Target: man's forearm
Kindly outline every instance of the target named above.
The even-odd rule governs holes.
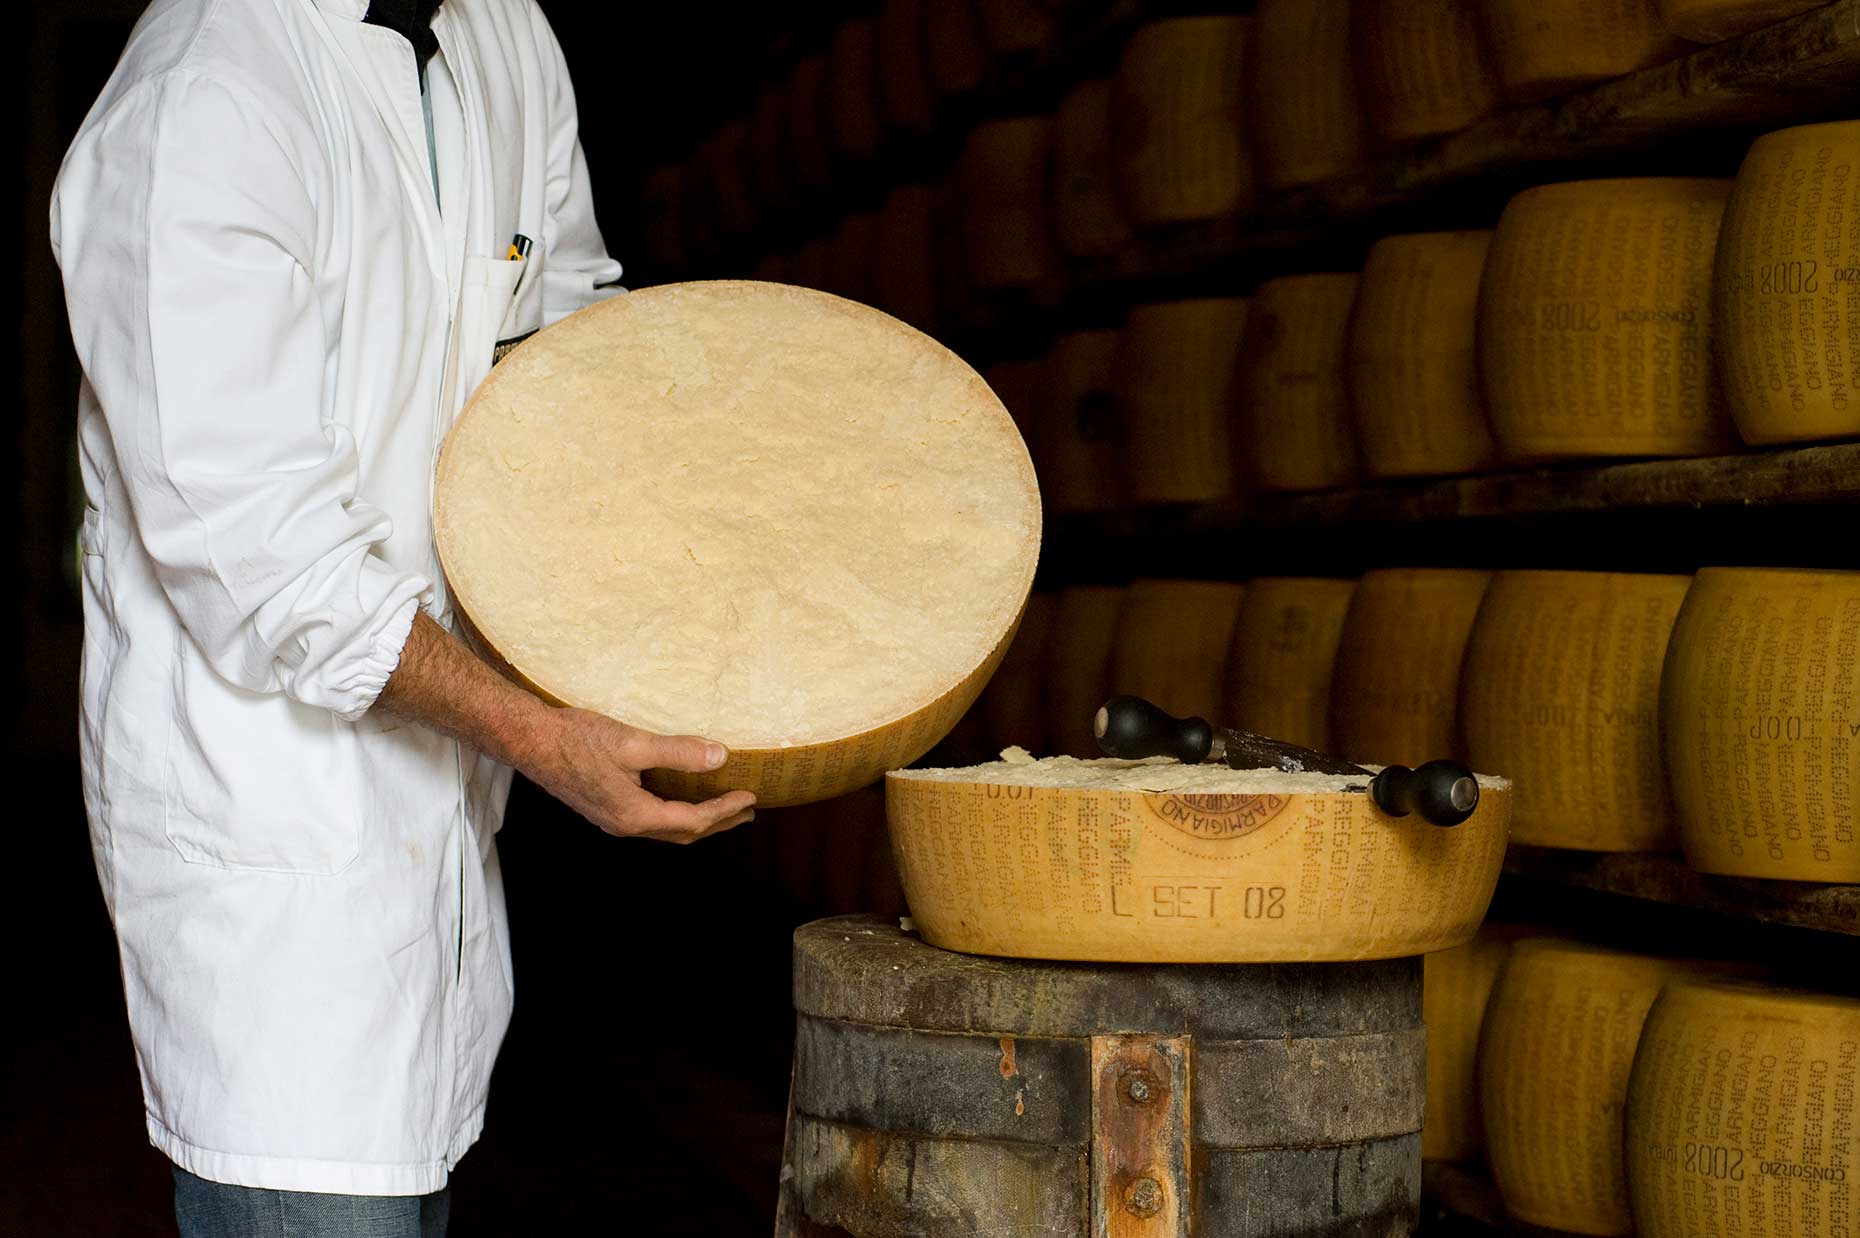
[[[462,642],[423,612],[418,612],[396,668],[373,708],[435,729],[503,763],[522,767],[544,742],[555,711],[549,704],[503,677]]]

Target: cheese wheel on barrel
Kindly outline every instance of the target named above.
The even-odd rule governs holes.
[[[1335,658],[1350,600],[1355,590],[1355,581],[1312,578],[1258,578],[1247,583],[1236,621],[1227,666],[1223,717],[1229,725],[1325,752],[1331,749],[1328,713]]]
[[[1674,962],[1548,938],[1527,938],[1515,942],[1487,1007],[1478,1052],[1479,1095],[1487,1159],[1508,1212],[1521,1221],[1568,1232],[1595,1235],[1626,1235],[1631,1229],[1623,1159],[1623,1116],[1632,1061],[1643,1022],[1665,980],[1678,969]]]
[[[1497,111],[1501,102],[1498,85],[1482,50],[1475,0],[1353,0],[1352,35],[1358,89],[1364,113],[1375,133],[1386,142],[1404,142],[1457,131]]]
[[[481,386],[446,440],[436,478],[435,529],[440,556],[461,611],[513,672],[546,696],[660,732],[701,734],[731,746],[729,763],[712,774],[651,773],[652,785],[683,798],[748,787],[768,806],[830,798],[926,752],[969,707],[1004,651],[1029,589],[1038,552],[1041,513],[1030,459],[1006,411],[978,376],[940,345],[872,309],[789,286],[722,281],[656,287],[600,303],[551,327],[513,352]]]
[[[1515,784],[1511,839],[1524,844],[1597,851],[1669,851],[1675,843],[1658,726],[1660,677],[1669,637],[1691,579],[1685,576],[1563,571],[1504,571],[1493,577],[1478,614],[1461,669],[1459,717],[1467,760],[1478,768],[1499,770]]]
[[[1359,460],[1365,477],[1378,478],[1463,474],[1490,469],[1497,459],[1479,387],[1475,339],[1479,286],[1492,234],[1483,230],[1392,236],[1374,244],[1360,280],[1350,327],[1346,364]]]
[[[1065,253],[1075,257],[1100,257],[1120,251],[1130,240],[1130,230],[1118,202],[1110,152],[1110,109],[1112,88],[1109,78],[1082,82],[1065,96],[1055,116],[1052,169],[1053,223],[1057,243]]]
[[[1235,16],[1177,17],[1138,28],[1127,43],[1116,74],[1112,104],[1113,156],[1120,198],[1130,219],[1144,226],[1231,216],[1252,202],[1256,188],[1243,117],[1244,53],[1248,19]]]
[[[1856,1072],[1860,1067],[1860,1000],[1770,988],[1744,981],[1687,976],[1670,979],[1645,1022],[1628,1090],[1626,1121],[1627,1174],[1635,1231],[1646,1238],[1777,1238],[1781,1235],[1826,1236],[1849,1233],[1860,1202],[1860,1164],[1856,1160]]]
[[[1675,34],[1697,42],[1717,42],[1785,19],[1826,4],[1828,0],[1658,0],[1665,25]]]
[[[979,288],[1022,288],[1038,284],[1055,273],[1055,261],[1048,225],[1047,173],[1052,133],[1051,117],[1021,117],[983,122],[971,131],[957,163],[956,176],[962,202],[963,246],[970,283]]]
[[[787,77],[783,96],[787,106],[787,155],[793,180],[804,190],[815,191],[824,190],[832,179],[832,162],[827,123],[827,62],[824,53],[806,55],[797,62]]]
[[[1239,298],[1205,298],[1140,306],[1129,313],[1116,360],[1116,400],[1124,429],[1126,494],[1137,503],[1197,502],[1234,498],[1238,493],[1237,449],[1234,444],[1236,365],[1247,317],[1248,302]]]
[[[919,136],[934,128],[937,100],[930,81],[924,26],[923,0],[886,0],[877,19],[876,48],[880,105],[887,127]]]
[[[1860,219],[1850,207],[1855,162],[1860,161],[1860,121],[1791,128],[1760,138],[1747,153],[1732,191],[1717,252],[1714,316],[1719,362],[1732,418],[1745,441],[1758,444],[1860,435],[1860,306],[1855,305],[1856,264],[1860,264]]]
[[[1071,332],[1058,338],[1047,358],[1041,385],[1041,432],[1033,438],[1038,448],[1035,456],[1046,510],[1056,515],[1116,508],[1121,503],[1123,437],[1114,395],[1115,363],[1120,333],[1114,329]]]
[[[886,312],[920,330],[929,331],[936,325],[937,297],[936,248],[934,225],[935,188],[922,184],[902,184],[889,191],[878,213],[875,231],[875,262],[871,277],[875,304]]]
[[[1344,366],[1345,348],[1358,277],[1354,274],[1311,274],[1272,279],[1260,285],[1249,304],[1237,380],[1239,449],[1251,486],[1264,492],[1325,489],[1350,484],[1358,474]]]
[[[1112,692],[1143,697],[1176,716],[1199,716],[1219,726],[1226,661],[1243,590],[1238,583],[1174,580],[1139,580],[1128,588],[1121,608],[1112,659]]]
[[[1488,1000],[1519,930],[1487,922],[1468,944],[1427,955],[1424,961],[1423,1014],[1427,1032],[1427,1091],[1421,1150],[1425,1159],[1452,1162],[1477,1161],[1483,1148],[1476,1074],[1477,1048]]]
[[[1083,758],[1101,755],[1093,728],[1096,712],[1109,697],[1114,640],[1125,591],[1119,588],[1084,586],[1065,590],[1060,596],[1054,620],[1045,672],[1051,711],[1049,720],[1054,752]]]
[[[877,23],[868,17],[845,22],[832,36],[828,64],[829,115],[834,149],[843,157],[854,160],[867,160],[876,154],[883,136],[878,96]]]
[[[1860,884],[1860,845],[1855,844],[1856,788],[1860,781],[1860,572],[1708,567],[1697,574],[1675,624],[1662,677],[1661,725],[1681,844],[1692,867],[1720,875]]]
[[[1656,0],[1482,0],[1485,46],[1509,101],[1527,104],[1665,62],[1686,53],[1688,43],[1668,32],[1656,10]]]
[[[1513,198],[1503,212],[1486,264],[1480,297],[1478,345],[1488,414],[1501,454],[1512,462],[1603,456],[1686,456],[1724,451],[1734,443],[1714,364],[1710,311],[1713,255],[1730,182],[1710,179],[1642,178],[1555,184],[1527,190]]]
[[[1253,12],[1248,51],[1247,116],[1262,178],[1268,186],[1281,189],[1312,183],[1355,169],[1364,162],[1365,149],[1361,114],[1356,90],[1350,33],[1350,0],[1260,0]]]
[[[980,699],[992,749],[1000,750],[1014,745],[1036,753],[1051,751],[1050,718],[1045,669],[1057,608],[1057,593],[1035,592],[1030,596],[1017,635]]]
[[[1457,724],[1458,682],[1463,653],[1490,575],[1483,571],[1451,569],[1393,569],[1368,572],[1358,583],[1347,614],[1333,673],[1330,711],[1332,747],[1340,755],[1360,763],[1417,765],[1461,752]]]
[[[1481,777],[1480,806],[1456,829],[1433,828],[1418,817],[1390,818],[1373,807],[1363,778],[1185,764],[1166,759],[1138,762],[1052,758],[1037,762],[1014,750],[994,764],[958,769],[896,771],[887,776],[887,818],[916,929],[929,943],[945,949],[1014,957],[1129,962],[1315,962],[1407,956],[1460,944],[1472,937],[1490,901],[1502,865],[1507,798],[1504,780]]]

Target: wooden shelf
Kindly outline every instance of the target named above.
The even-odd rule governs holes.
[[[1721,877],[1697,873],[1673,855],[1575,852],[1513,844],[1507,855],[1504,871],[1508,877],[1601,892],[1740,919],[1860,937],[1860,886],[1830,885]]]

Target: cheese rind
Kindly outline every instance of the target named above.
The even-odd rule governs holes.
[[[1239,473],[1233,427],[1236,405],[1236,370],[1249,304],[1240,298],[1202,298],[1140,306],[1129,313],[1116,360],[1115,394],[1123,425],[1126,493],[1136,503],[1200,502],[1233,498],[1239,493]]]
[[[1114,83],[1112,155],[1125,214],[1139,226],[1227,217],[1252,202],[1256,188],[1244,121],[1244,63],[1248,18],[1235,16],[1171,18],[1143,25],[1127,41]]]
[[[1860,669],[1860,572],[1708,567],[1698,573],[1676,620],[1662,675],[1661,726],[1680,839],[1689,865],[1701,871],[1735,876],[1860,884],[1860,845],[1855,838],[1856,810],[1853,788],[1860,783],[1860,751],[1853,703]]]
[[[1236,727],[1321,751],[1331,750],[1328,710],[1336,655],[1355,581],[1311,578],[1260,578],[1247,582],[1235,623],[1227,665],[1224,716]]]
[[[1272,279],[1261,284],[1250,301],[1238,367],[1238,450],[1252,488],[1270,492],[1328,489],[1349,484],[1358,475],[1344,358],[1358,278],[1355,274],[1309,274]]]
[[[1688,44],[1665,29],[1653,0],[1485,0],[1481,8],[1485,45],[1509,101],[1528,103],[1666,62],[1687,52]]]
[[[1365,156],[1362,118],[1356,90],[1350,31],[1350,0],[1261,0],[1255,5],[1248,51],[1247,115],[1262,177],[1275,190],[1307,184],[1347,172],[1361,165]]]
[[[1427,955],[1424,961],[1423,1014],[1427,1030],[1427,1094],[1422,1149],[1424,1159],[1457,1162],[1477,1161],[1483,1149],[1476,1071],[1477,1048],[1488,1000],[1519,929],[1487,922],[1471,943]]]
[[[1673,815],[1666,784],[1658,722],[1661,671],[1673,625],[1691,580],[1687,576],[1588,572],[1504,571],[1494,576],[1482,601],[1461,669],[1459,717],[1468,759],[1477,767],[1499,770],[1517,783],[1511,819],[1514,843],[1598,851],[1664,851],[1674,846]]]
[[[928,942],[946,949],[1017,957],[1142,962],[1322,961],[1398,957],[1461,944],[1475,933],[1495,886],[1503,856],[1507,785],[1483,778],[1480,805],[1471,819],[1450,831],[1378,813],[1359,779],[1154,762],[1032,760],[1018,759],[969,769],[892,772],[887,778],[887,816],[915,926]]]
[[[1352,16],[1353,53],[1363,111],[1374,131],[1386,142],[1405,142],[1455,132],[1497,111],[1501,103],[1499,88],[1481,45],[1475,0],[1355,0]]]
[[[660,732],[705,734],[732,747],[732,761],[714,775],[658,775],[659,784],[685,793],[747,784],[769,804],[821,798],[862,784],[926,751],[968,706],[1002,652],[1028,592],[1038,552],[1040,513],[1031,461],[1006,411],[977,375],[940,345],[877,312],[837,298],[780,285],[720,282],[656,287],[592,307],[547,330],[508,357],[478,391],[448,438],[438,469],[434,522],[440,554],[461,609],[516,672],[549,696]]]

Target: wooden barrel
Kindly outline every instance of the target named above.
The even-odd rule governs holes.
[[[1509,102],[1531,103],[1671,60],[1687,51],[1688,42],[1668,32],[1656,10],[1655,0],[1484,0],[1480,8],[1487,52]]]
[[[958,159],[956,175],[962,202],[963,247],[970,283],[978,289],[1029,288],[1054,276],[1055,260],[1050,234],[1047,174],[1052,132],[1051,117],[1019,117],[984,122],[972,130]]]
[[[1072,332],[1058,338],[1047,358],[1041,382],[1040,429],[1031,439],[1040,448],[1035,458],[1046,512],[1056,515],[1112,509],[1121,504],[1124,440],[1114,395],[1115,363],[1120,334],[1115,328]]]
[[[878,95],[877,22],[870,18],[859,18],[844,23],[834,32],[828,55],[828,110],[833,149],[843,159],[860,163],[874,157],[882,140],[883,128]]]
[[[1113,647],[1125,589],[1082,585],[1060,593],[1047,650],[1046,676],[1051,746],[1055,754],[1083,758],[1100,756],[1092,724],[1097,709],[1110,697]]]
[[[925,332],[933,331],[937,315],[937,284],[934,225],[935,188],[926,184],[902,184],[889,191],[878,213],[875,240],[875,263],[872,275],[872,290],[876,307]]]
[[[1478,377],[1475,333],[1479,290],[1491,233],[1485,230],[1391,236],[1373,245],[1360,282],[1352,318],[1346,364],[1359,459],[1365,476],[1372,478],[1447,475],[1484,471],[1495,465],[1497,452],[1487,421]]]
[[[1690,40],[1709,43],[1724,40],[1824,5],[1827,0],[1659,0],[1659,7],[1666,26],[1674,33]]]
[[[800,58],[787,77],[783,97],[787,107],[787,151],[792,179],[803,192],[819,193],[829,187],[832,177],[832,158],[827,125],[827,61],[824,53],[814,53]]]
[[[1085,1238],[1095,1235],[1406,1235],[1417,1222],[1424,1073],[1419,961],[1251,966],[1072,966],[964,956],[935,949],[877,917],[849,917],[809,924],[796,931],[793,969],[797,1043],[776,1238],[1020,1235]]]
[[[1350,37],[1350,0],[1259,0],[1254,10],[1248,50],[1247,114],[1261,178],[1269,186],[1279,190],[1311,183],[1351,171],[1363,164],[1366,152]]]
[[[1030,594],[1016,637],[980,699],[991,748],[997,752],[1016,745],[1040,756],[1051,752],[1050,711],[1046,694],[1046,662],[1056,616],[1058,595],[1050,591]]]
[[[1110,147],[1110,113],[1112,90],[1110,78],[1085,81],[1066,94],[1055,116],[1051,178],[1054,235],[1059,248],[1068,255],[1083,258],[1108,256],[1119,251],[1130,241],[1130,229],[1118,201]]]
[[[922,36],[925,40],[930,84],[939,95],[946,98],[970,94],[980,87],[987,71],[988,57],[979,16],[972,0],[926,0],[921,9],[923,16]]]
[[[1127,497],[1138,503],[1203,502],[1235,498],[1240,490],[1234,433],[1236,368],[1249,305],[1241,298],[1202,298],[1141,306],[1130,312],[1116,361],[1115,394],[1125,434],[1125,477]]]
[[[1126,215],[1140,226],[1222,218],[1240,211],[1254,199],[1255,183],[1244,119],[1244,60],[1248,21],[1245,17],[1211,16],[1167,19],[1142,26],[1127,42],[1116,74],[1112,107],[1113,141],[1112,152],[1119,193]]]
[[[871,212],[859,212],[845,216],[828,237],[826,259],[827,290],[837,295],[868,304],[874,301],[873,275],[877,262],[877,215]]]
[[[1364,114],[1377,135],[1387,143],[1405,142],[1457,131],[1495,112],[1501,104],[1500,89],[1482,48],[1475,0],[1354,0],[1352,34],[1357,78]]]
[[[1334,664],[1355,581],[1309,578],[1259,578],[1246,583],[1227,660],[1224,717],[1230,725],[1323,751],[1332,747],[1328,715]]]
[[[1250,302],[1237,372],[1238,454],[1250,486],[1268,492],[1322,490],[1350,484],[1357,477],[1357,462],[1344,361],[1357,274],[1308,274],[1270,280],[1260,285]]]
[[[1112,657],[1112,692],[1142,696],[1177,716],[1197,716],[1219,723],[1226,662],[1243,593],[1241,584],[1215,581],[1139,580],[1129,587],[1120,613]]]
[[[1392,569],[1368,572],[1359,581],[1348,611],[1333,674],[1330,712],[1332,745],[1338,754],[1360,763],[1416,765],[1461,752],[1457,721],[1459,673],[1466,644],[1491,573],[1482,571],[1447,569]]]
[[[877,19],[876,47],[880,108],[887,128],[916,136],[927,133],[935,126],[936,98],[930,82],[924,31],[923,0],[886,0]]]

